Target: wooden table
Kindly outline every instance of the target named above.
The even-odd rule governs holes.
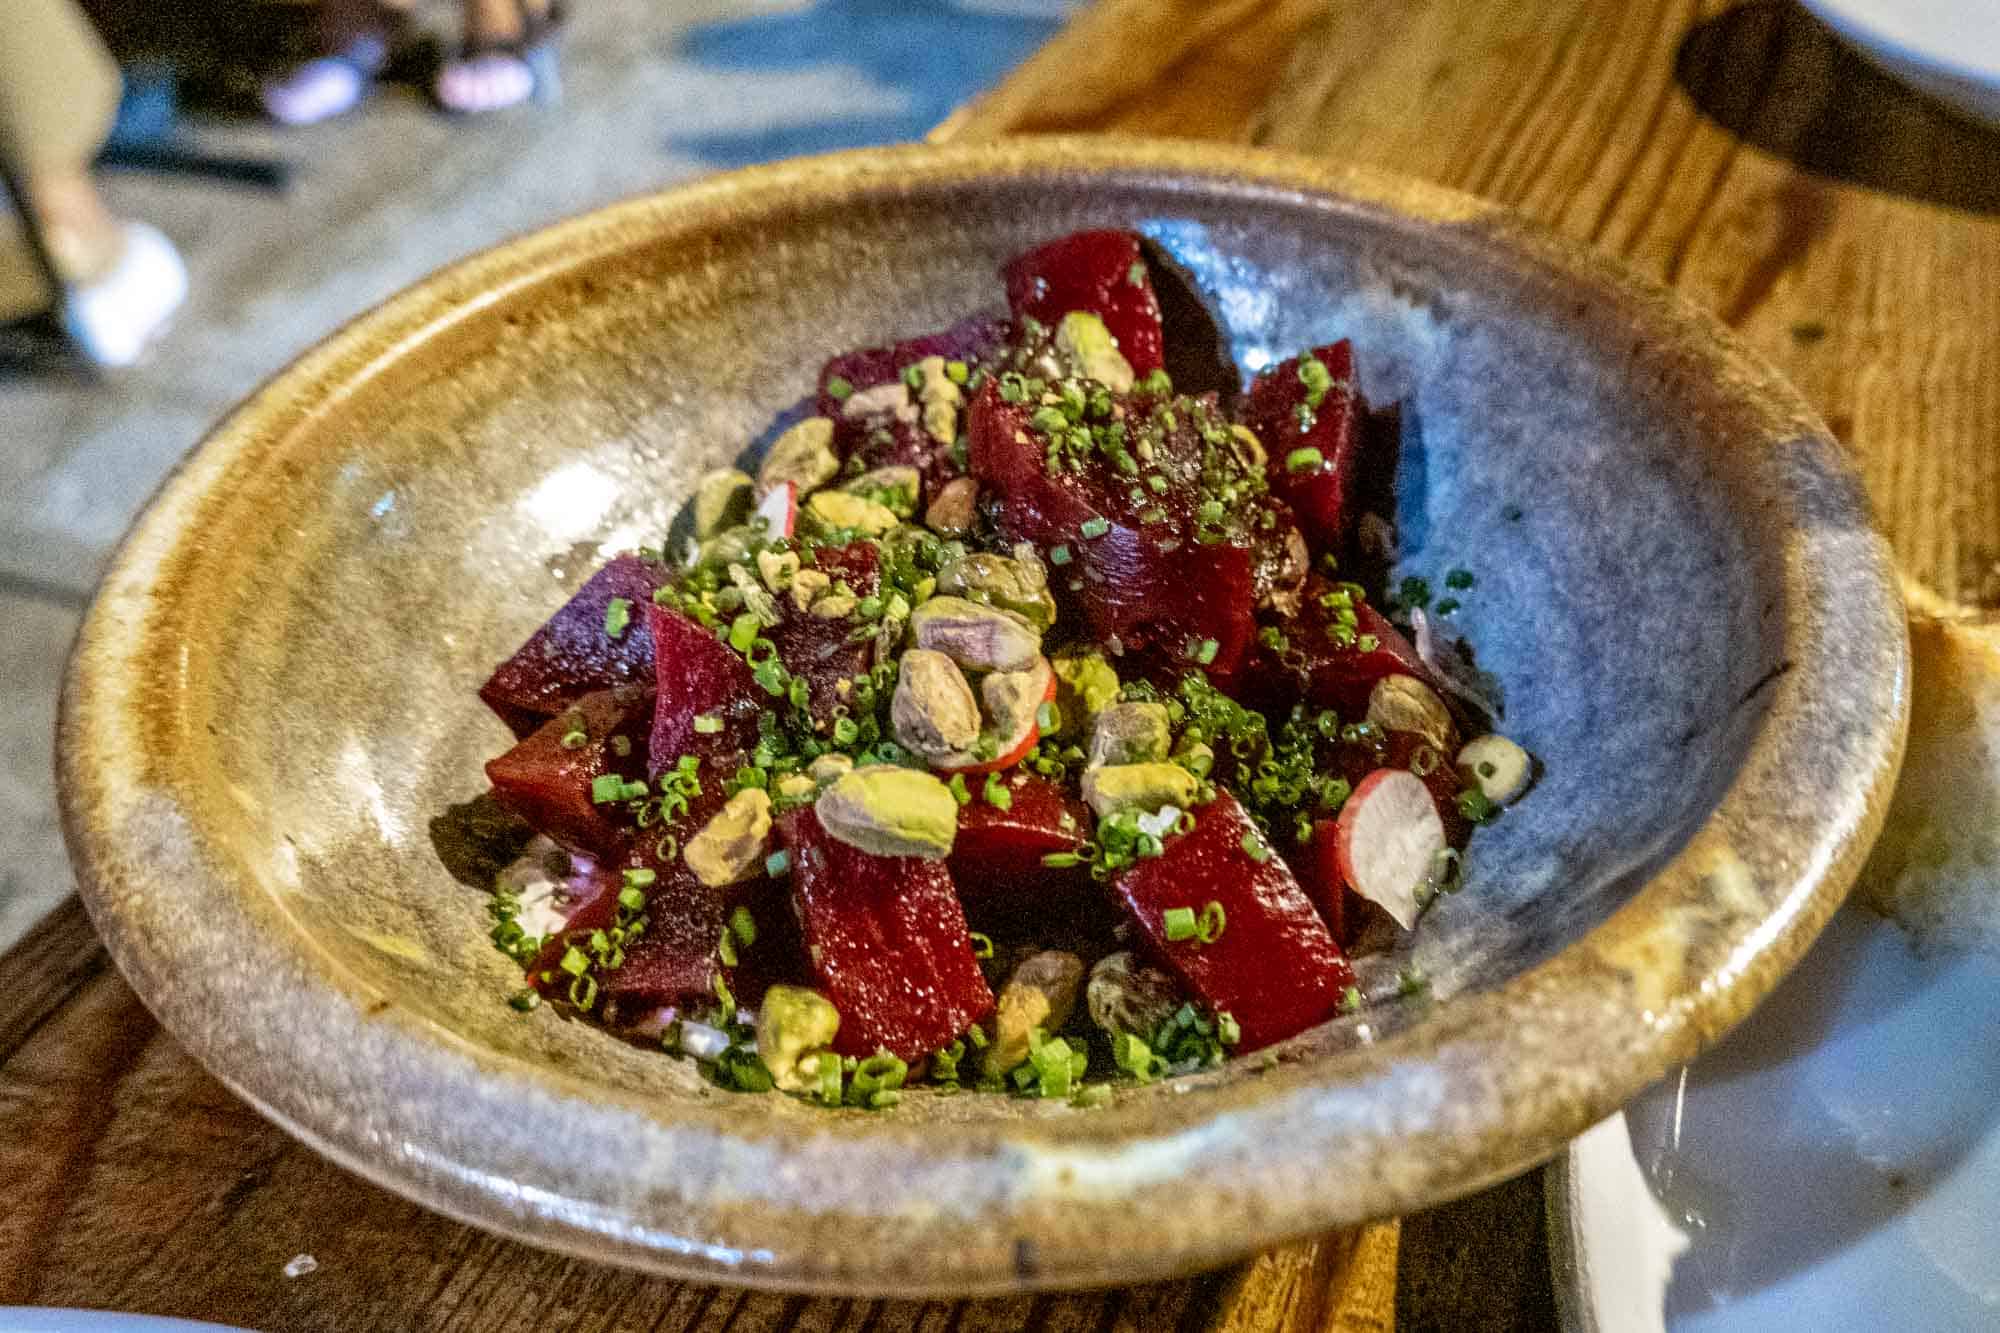
[[[1964,124],[1875,74],[1790,3],[1638,0],[1266,0],[1100,0],[1002,87],[940,128],[941,138],[1055,130],[1111,130],[1240,140],[1388,166],[1495,197],[1618,255],[1718,312],[1789,372],[1855,454],[1906,570],[1947,597],[2000,607],[2000,167],[2000,137]],[[0,1168],[14,1192],[0,1219],[0,1302],[99,1306],[204,1317],[265,1329],[637,1329],[1088,1328],[1387,1329],[1392,1296],[1401,1328],[1547,1328],[1552,1320],[1534,1177],[1408,1220],[1393,1226],[1289,1248],[1211,1278],[1118,1292],[951,1305],[823,1301],[746,1294],[654,1280],[527,1250],[426,1213],[328,1165],[241,1105],[160,1033],[114,971],[73,899],[0,961]]]

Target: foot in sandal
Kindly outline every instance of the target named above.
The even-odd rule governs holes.
[[[472,0],[467,7],[468,34],[461,54],[441,67],[432,90],[440,107],[450,112],[467,115],[513,107],[531,99],[547,103],[559,96],[555,40],[561,21],[560,9],[553,5],[535,8],[515,0]]]
[[[168,239],[149,224],[122,222],[122,247],[116,259],[102,272],[86,280],[64,283],[59,300],[59,319],[70,338],[90,361],[104,367],[124,367],[135,363],[149,344],[160,334],[187,294],[187,270]]]
[[[361,103],[385,68],[409,23],[407,8],[377,0],[322,0],[317,27],[320,54],[262,82],[259,95],[266,111],[274,120],[287,125],[307,125],[343,114]]]

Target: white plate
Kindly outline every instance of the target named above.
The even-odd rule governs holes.
[[[1743,1027],[1684,1072],[1647,1091],[1626,1108],[1631,1148],[1655,1195],[1691,1238],[1667,1291],[1665,1327],[1677,1333],[1810,1329],[1814,1333],[2000,1329],[2000,959],[1978,954],[1922,956],[1898,928],[1856,907],[1843,908],[1799,967]],[[1551,1230],[1563,1300],[1574,1328],[1623,1333],[1644,1325],[1614,1312],[1581,1275],[1633,1261],[1622,1253],[1650,1227],[1636,1210],[1649,1202],[1624,1195],[1626,1225],[1577,1227],[1589,1204],[1621,1197],[1617,1170],[1575,1151],[1551,1178]]]
[[[1802,0],[1805,5],[1859,51],[1894,76],[1978,118],[2000,126],[2000,0]]]

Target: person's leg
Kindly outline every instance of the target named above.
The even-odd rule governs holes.
[[[388,61],[398,28],[406,19],[413,0],[320,0],[314,19],[314,57],[262,83],[260,94],[267,113],[283,124],[300,125],[327,119],[357,106]]]
[[[8,20],[0,25],[0,167],[51,272],[64,325],[89,356],[105,364],[125,364],[135,358],[185,296],[186,273],[171,245],[153,228],[114,217],[88,174],[115,115],[122,85],[115,63],[72,0],[11,0]]]
[[[519,104],[536,95],[542,83],[554,78],[551,53],[543,47],[557,18],[549,0],[464,0],[464,52],[441,69],[433,92],[446,110],[463,113],[490,111]]]

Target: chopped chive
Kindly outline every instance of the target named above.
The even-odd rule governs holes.
[[[975,1049],[985,1049],[989,1044],[990,1039],[981,1027],[975,1026],[967,1031],[966,1038]],[[977,956],[977,950],[975,945],[975,956]]]
[[[735,947],[735,936],[726,924],[719,934],[718,949],[718,957],[723,966],[734,968],[739,962]]]
[[[973,954],[976,959],[989,959],[993,957],[994,946],[991,938],[981,932],[970,932],[969,936]],[[984,1044],[976,1040],[974,1044]]]
[[[1205,906],[1197,924],[1197,937],[1204,943],[1212,943],[1221,936],[1226,928],[1226,913],[1221,901],[1211,900]],[[1267,850],[1264,855],[1268,858]]]
[[[562,737],[560,743],[563,749],[573,750],[581,748],[588,742],[588,735],[581,728],[566,732]]]
[[[768,855],[765,860],[765,868],[768,876],[774,878],[781,877],[788,873],[790,866],[790,859],[788,850],[781,849]]]
[[[1228,1011],[1220,1011],[1216,1016],[1217,1039],[1225,1046],[1233,1046],[1239,1044],[1241,1037],[1240,1025]]]
[[[1458,808],[1465,818],[1475,823],[1483,823],[1493,819],[1498,812],[1497,806],[1477,786],[1461,791],[1458,800]]]
[[[859,735],[859,728],[852,718],[844,717],[835,720],[832,735],[837,745],[848,745],[854,743]]]
[[[965,385],[969,377],[969,369],[965,361],[953,360],[946,363],[944,368],[946,377],[952,384],[961,386]]]
[[[1060,567],[1070,563],[1072,556],[1070,549],[1067,545],[1057,545],[1050,550],[1049,557],[1051,564]]]
[[[1356,640],[1356,646],[1362,653],[1372,653],[1380,647],[1380,641],[1378,637],[1372,634],[1362,634]]]
[[[580,949],[571,944],[566,950],[559,963],[561,970],[573,977],[583,975],[589,968],[589,957]]]
[[[1072,852],[1048,853],[1042,857],[1041,862],[1045,867],[1061,869],[1073,867],[1082,863],[1084,859],[1081,855]]]
[[[1340,1011],[1344,1013],[1351,1013],[1359,1011],[1363,1003],[1361,994],[1357,986],[1350,985],[1343,991],[1340,1003]]]
[[[757,930],[754,918],[747,907],[739,905],[732,912],[729,922],[729,927],[745,949],[753,946],[757,937]]]
[[[1445,580],[1447,588],[1462,591],[1473,587],[1475,583],[1475,578],[1471,571],[1461,567],[1448,570]]]
[[[697,715],[693,721],[693,729],[695,733],[703,735],[712,735],[720,733],[724,728],[724,723],[721,717],[713,713]]]
[[[608,602],[605,615],[604,630],[607,636],[616,640],[621,637],[630,624],[631,600],[620,597],[614,597]]]
[[[591,790],[591,798],[594,804],[614,803],[622,799],[625,785],[624,779],[616,774],[603,774],[593,779]]]
[[[947,786],[958,805],[964,806],[970,803],[972,796],[962,773],[954,773]]]
[[[1058,730],[1061,724],[1061,714],[1057,705],[1052,702],[1045,702],[1038,707],[1036,715],[1036,725],[1039,730],[1046,733]]]
[[[629,911],[636,912],[642,910],[646,904],[645,896],[639,887],[628,884],[619,891],[617,900],[620,906]]]
[[[611,747],[615,756],[622,758],[629,757],[632,753],[632,742],[630,737],[621,734],[611,737]]]
[[[1165,938],[1171,942],[1178,942],[1196,938],[1198,933],[1198,925],[1196,913],[1192,907],[1178,907],[1167,909],[1163,917]]]
[[[516,1010],[524,1013],[532,1011],[539,1007],[541,1000],[539,993],[532,989],[524,989],[510,997],[509,1004]]]
[[[833,376],[826,381],[825,390],[828,396],[836,401],[843,401],[850,397],[854,391],[851,382],[840,376]]]
[[[1289,451],[1286,457],[1285,464],[1288,472],[1302,472],[1322,465],[1325,460],[1322,451],[1316,447],[1303,447]]]
[[[1205,639],[1195,645],[1193,653],[1195,660],[1204,665],[1213,664],[1219,650],[1219,643],[1213,639]]]
[[[988,773],[982,794],[985,802],[1003,811],[1011,809],[1013,798],[1011,790],[1007,787],[998,772]]]
[[[757,641],[760,625],[756,616],[748,611],[736,616],[731,624],[728,637],[729,644],[736,652],[748,654]]]
[[[622,874],[624,886],[643,889],[652,885],[657,881],[657,874],[653,869],[645,867],[626,868]]]
[[[1111,525],[1108,520],[1100,516],[1094,516],[1080,524],[1080,533],[1085,540],[1095,539],[1104,535],[1109,531]]]

